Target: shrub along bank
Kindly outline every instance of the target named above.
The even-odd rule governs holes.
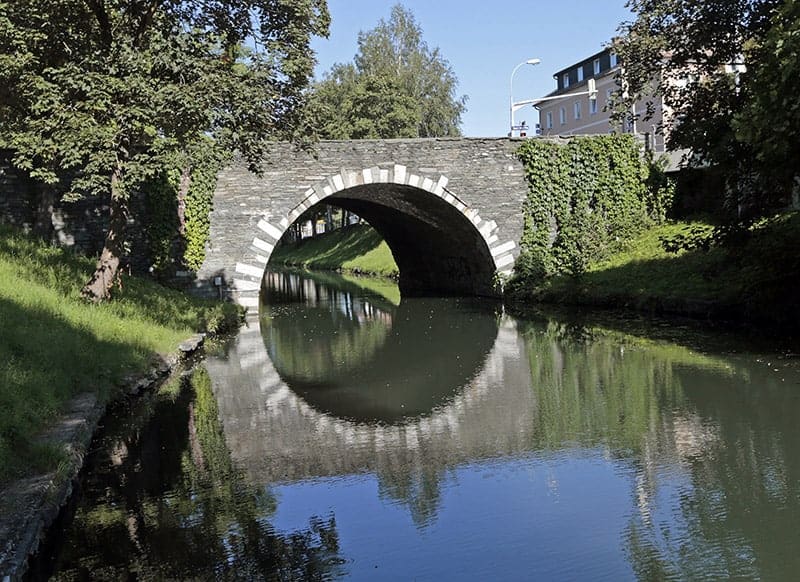
[[[199,300],[135,277],[126,277],[114,300],[100,305],[87,304],[79,296],[79,291],[94,267],[94,262],[65,250],[42,244],[0,225],[0,411],[0,482],[32,471],[53,469],[61,460],[60,451],[34,442],[34,436],[60,413],[64,404],[79,393],[94,392],[102,403],[113,397],[127,376],[148,370],[157,354],[173,352],[179,343],[196,331],[222,332],[237,325],[240,315],[236,306]]]
[[[373,228],[365,224],[355,224],[294,243],[282,244],[276,248],[271,258],[273,264],[302,267],[312,269],[340,271],[396,278],[400,273],[387,244]]]

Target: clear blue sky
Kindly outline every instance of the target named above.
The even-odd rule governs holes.
[[[556,88],[552,73],[602,49],[615,33],[620,21],[632,19],[623,0],[401,0],[401,4],[413,12],[423,31],[423,38],[431,48],[438,46],[442,54],[450,63],[459,81],[459,93],[468,95],[467,110],[463,118],[462,131],[467,136],[504,136],[508,131],[509,78],[515,65],[530,58],[541,58],[541,65],[521,67],[514,78],[514,101],[543,96]],[[358,31],[373,29],[381,18],[388,20],[391,8],[398,0],[327,0],[332,19],[329,39],[315,39],[314,45],[319,63],[316,70],[318,78],[335,63],[351,61],[356,53]],[[530,126],[539,119],[537,113],[529,107],[515,113],[517,122],[526,120]]]

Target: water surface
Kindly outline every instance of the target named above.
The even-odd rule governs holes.
[[[263,313],[180,387],[136,406],[99,441],[75,516],[53,561],[59,579],[108,578],[477,580],[494,579],[718,579],[727,577],[785,579],[800,570],[800,427],[800,367],[796,356],[742,337],[705,333],[696,327],[617,320],[600,324],[573,317],[511,317],[497,303],[463,299],[400,299],[395,289],[332,276],[267,273]]]

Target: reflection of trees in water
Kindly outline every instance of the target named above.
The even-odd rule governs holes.
[[[684,369],[678,374],[694,387],[687,397],[700,416],[714,423],[717,438],[710,440],[700,453],[690,457],[685,493],[681,496],[680,509],[684,521],[682,530],[666,529],[657,517],[638,528],[648,530],[649,536],[640,535],[640,547],[658,549],[669,572],[682,579],[739,577],[748,578],[781,579],[800,568],[800,555],[797,550],[800,539],[797,524],[800,519],[800,458],[797,454],[800,438],[797,415],[800,410],[800,396],[771,369],[751,364],[747,382],[734,377],[730,383],[721,383],[708,372]],[[788,371],[784,379],[798,385],[800,377],[797,370]]]
[[[600,331],[549,322],[545,325],[526,325],[522,330],[527,345],[532,377],[532,385],[537,397],[538,411],[536,428],[537,446],[547,449],[558,449],[571,442],[584,446],[608,445],[612,450],[640,452],[647,444],[646,439],[653,428],[668,419],[662,412],[683,408],[685,400],[680,384],[674,381],[674,365],[687,357],[686,350],[671,353],[669,349],[656,350],[646,349],[625,338],[604,336]]]
[[[379,472],[379,492],[382,497],[387,497],[401,503],[407,507],[410,513],[412,520],[417,527],[424,527],[433,522],[436,518],[441,501],[441,492],[440,483],[444,472],[443,468],[421,467],[410,471],[408,469],[383,472]]]
[[[208,374],[201,367],[191,376],[192,393],[184,390],[173,403],[162,398],[137,417],[134,422],[120,426],[107,437],[106,449],[114,452],[109,460],[101,461],[90,475],[87,489],[94,495],[79,508],[67,533],[69,537],[58,561],[60,579],[121,579],[132,575],[143,579],[185,578],[189,577],[237,579],[322,579],[339,572],[338,539],[334,518],[313,518],[306,530],[278,535],[265,520],[275,512],[276,502],[267,489],[250,487],[233,465],[222,432]]]
[[[392,327],[392,313],[390,309],[378,307],[374,302],[357,295],[351,290],[340,290],[310,278],[287,272],[267,272],[264,283],[266,304],[262,312],[261,328],[264,332],[269,353],[276,367],[306,381],[322,381],[335,371],[342,372],[368,363],[385,340]]]
[[[780,578],[800,567],[798,523],[800,512],[800,432],[796,420],[800,407],[800,394],[787,388],[779,375],[747,358],[706,356],[672,344],[651,341],[597,329],[551,322],[527,326],[525,333],[538,407],[537,422],[537,446],[557,450],[566,443],[607,447],[610,454],[630,463],[636,474],[633,495],[636,511],[631,517],[627,533],[627,553],[636,574],[640,579],[758,578]],[[798,383],[798,369],[784,369],[783,377]]]
[[[263,290],[265,301],[262,311],[261,329],[270,359],[286,383],[310,405],[322,412],[360,422],[404,423],[410,417],[430,414],[432,410],[450,400],[480,372],[497,334],[498,318],[497,304],[483,301],[414,299],[402,301],[399,306],[388,306],[379,298],[358,296],[359,289],[351,282],[335,279],[329,274],[323,282],[317,276],[283,272],[270,272],[265,279]]]

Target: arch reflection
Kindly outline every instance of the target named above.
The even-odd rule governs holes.
[[[496,304],[474,299],[431,300],[421,299],[405,300],[396,306],[386,297],[347,281],[338,281],[334,288],[324,275],[270,270],[265,277],[262,291],[261,330],[267,352],[282,380],[311,406],[320,412],[359,422],[398,423],[410,417],[426,415],[449,401],[481,371],[497,337],[498,319]]]

